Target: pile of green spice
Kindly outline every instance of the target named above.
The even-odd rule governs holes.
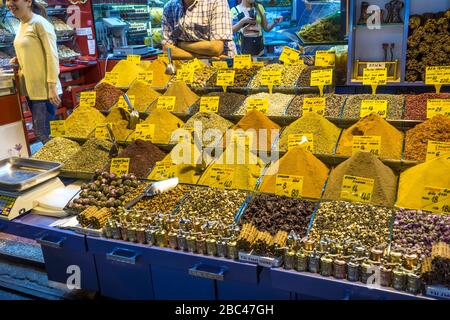
[[[219,104],[218,113],[222,115],[231,115],[235,113],[240,107],[246,99],[245,95],[235,93],[217,92],[213,92],[205,95],[205,97],[219,97]],[[200,109],[200,100],[192,108],[192,113],[197,113]]]
[[[79,152],[81,148],[78,143],[68,139],[60,137],[55,137],[47,143],[38,151],[31,158],[36,159],[64,163],[74,155]]]
[[[108,164],[110,160],[109,156],[109,152],[112,147],[112,143],[108,141],[96,139],[90,139],[84,143],[80,151],[73,155],[66,163],[63,169],[67,171],[84,172],[93,173],[98,169],[102,169]]]
[[[202,138],[203,144],[207,145],[220,137],[208,137],[205,135],[208,129],[215,129],[223,135],[227,129],[233,126],[233,123],[223,118],[219,115],[215,113],[211,112],[198,112],[188,120],[185,124],[183,128],[188,131],[194,130],[197,121],[197,127],[201,122],[202,133],[203,137]]]

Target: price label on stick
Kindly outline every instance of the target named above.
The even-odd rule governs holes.
[[[275,193],[280,196],[285,196],[293,198],[301,198],[303,189],[303,176],[288,175],[278,174],[276,177]]]
[[[305,98],[304,97],[302,110],[304,114],[311,112],[314,112],[322,116],[326,115],[325,114],[326,105],[326,101],[325,97],[315,97],[313,98]]]
[[[123,174],[128,174],[129,169],[129,165],[130,159],[128,158],[113,158],[112,160],[111,158],[110,172],[115,174],[118,176],[125,175]]]
[[[186,83],[189,84],[193,83],[194,79],[195,71],[195,69],[184,67],[186,68],[179,69],[177,72],[177,79]]]
[[[322,67],[334,67],[335,65],[335,61],[336,55],[334,51],[329,51],[317,50],[315,56],[315,66]]]
[[[155,132],[155,125],[153,124],[137,124],[136,127],[134,135],[134,139],[136,140],[138,139],[146,141],[153,141],[154,136]]]
[[[448,154],[450,154],[450,142],[437,141],[433,141],[429,140],[427,146],[426,162],[427,161],[429,161],[435,158]]]
[[[96,92],[94,91],[86,91],[80,93],[80,97],[79,106],[82,107],[95,107],[96,101]]]
[[[129,61],[135,63],[137,65],[139,65],[141,61],[141,56],[139,55],[127,55],[127,61]]]
[[[50,125],[51,135],[53,137],[60,137],[65,135],[65,121],[63,120],[56,120],[54,121],[50,121]]]
[[[148,178],[151,180],[164,180],[176,177],[176,170],[177,166],[174,164],[170,162],[164,161],[159,161],[161,162],[156,162],[155,166],[152,171]]]
[[[228,63],[225,61],[212,61],[212,67],[218,69],[228,69]]]
[[[253,139],[254,137],[252,132],[248,132],[241,130],[234,130],[232,136],[232,141],[237,145],[243,145],[247,148],[250,148],[253,144]]]
[[[301,59],[300,54],[302,53],[298,50],[294,49],[287,46],[285,46],[279,58],[279,61],[283,62],[286,65],[293,65],[298,63]]]
[[[426,73],[425,84],[428,85],[434,85],[437,93],[440,93],[441,88],[443,85],[447,85],[450,84],[450,66],[432,66],[430,67],[426,67]]]
[[[450,116],[450,99],[431,99],[427,100],[427,119],[428,119],[440,114],[443,115]]]
[[[165,109],[172,112],[173,110],[174,112],[176,101],[176,96],[161,96],[158,98],[157,107],[158,108]]]
[[[422,210],[429,211],[435,213],[441,213],[450,214],[450,188],[440,188],[429,186],[425,186],[422,196]]]
[[[312,70],[311,72],[311,76],[310,85],[319,87],[320,92],[320,96],[323,96],[324,86],[333,84],[333,69],[325,69],[321,70]]]
[[[268,98],[249,98],[248,102],[248,106],[247,111],[256,110],[257,110],[265,114],[267,114],[269,105],[269,101]]]
[[[352,153],[353,154],[354,154],[360,151],[369,152],[370,152],[376,156],[380,156],[381,150],[381,136],[353,136]]]
[[[153,84],[154,75],[153,71],[145,71],[147,72],[142,72],[138,74],[137,80],[141,81],[150,86],[154,85]]]
[[[200,101],[200,112],[212,112],[217,113],[219,109],[219,107],[220,97],[216,96],[217,97],[202,97]]]
[[[226,70],[219,70],[217,74],[217,76],[216,85],[222,87],[224,91],[225,93],[227,88],[227,87],[232,86],[234,85],[235,77],[235,70],[232,70],[228,69]]]
[[[106,72],[104,77],[103,82],[108,83],[114,86],[116,86],[119,81],[119,73],[117,72]]]
[[[299,145],[307,150],[312,153],[314,153],[314,135],[310,133],[306,133],[302,134],[292,134],[288,135],[288,150],[290,150],[295,147]]]
[[[387,68],[373,69],[365,68],[363,71],[363,85],[370,85],[372,88],[372,94],[376,94],[377,87],[380,85],[385,85],[387,82]]]
[[[373,194],[374,179],[367,178],[347,175],[344,175],[343,180],[341,191],[341,198],[345,200],[357,202],[370,202]]]
[[[261,77],[261,85],[266,86],[269,88],[269,93],[272,94],[273,88],[275,86],[281,86],[282,84],[282,71],[280,70],[262,70]]]
[[[107,124],[100,124],[102,125],[97,125],[95,131],[95,137],[96,139],[105,140],[109,140],[110,138],[109,133],[106,127]],[[112,131],[113,126],[112,122],[111,124],[110,122],[109,125]]]
[[[265,65],[264,61],[253,61],[252,64],[253,67],[261,68],[265,66]]]
[[[250,55],[236,55],[233,60],[233,67],[234,69],[238,69],[251,68],[252,66],[252,56]]]
[[[383,118],[387,118],[387,111],[388,101],[386,100],[363,100],[361,103],[360,113],[360,117],[362,118],[373,113],[377,114],[378,115]]]
[[[125,110],[130,111],[130,109],[128,105],[123,96],[120,96],[116,107],[121,108]],[[129,95],[128,97],[132,106],[134,106],[135,100],[135,96],[133,95]]]
[[[212,167],[209,174],[208,182],[208,186],[212,188],[232,188],[234,177],[234,172],[233,168],[228,168],[224,166],[217,165],[217,166]]]

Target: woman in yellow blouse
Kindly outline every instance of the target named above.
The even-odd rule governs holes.
[[[30,107],[33,117],[33,126],[37,137],[44,145],[49,139],[50,130],[49,121],[54,114],[56,108],[61,102],[59,95],[62,91],[58,76],[59,76],[59,64],[55,31],[53,25],[44,17],[46,16],[45,9],[34,0],[7,0],[6,4],[11,13],[21,21],[14,42],[14,48],[17,56],[11,60],[11,64],[17,64],[19,67],[19,75],[21,84],[22,94],[26,95],[30,103]]]
[[[276,17],[270,25],[265,15],[265,11],[263,5],[254,0],[242,0],[241,3],[231,9],[233,20],[233,33],[237,35],[241,54],[249,54],[259,56],[264,54],[263,30],[266,32],[270,32],[275,26],[283,20],[283,17]]]

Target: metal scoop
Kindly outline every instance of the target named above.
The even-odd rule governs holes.
[[[176,68],[174,64],[173,63],[171,53],[171,48],[168,48],[167,50],[168,58],[168,62],[169,62],[166,68],[165,73],[168,75],[175,75],[176,73]]]
[[[129,99],[128,95],[125,92],[124,97],[124,99],[126,102],[131,111],[130,116],[128,127],[128,129],[133,130],[137,129],[136,128],[136,126],[139,122],[139,112],[136,110],[134,108]]]
[[[109,156],[113,158],[117,157],[119,152],[119,148],[118,147],[117,142],[110,126],[110,124],[106,124],[106,126],[108,133],[109,137],[111,140],[113,145],[109,153]]]
[[[179,182],[178,178],[173,178],[156,182],[155,182],[146,187],[143,193],[142,193],[132,200],[125,205],[125,208],[128,209],[132,207],[138,203],[142,198],[146,197],[150,197],[167,191],[177,186]]]

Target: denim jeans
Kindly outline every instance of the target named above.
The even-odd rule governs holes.
[[[56,115],[56,108],[50,101],[46,100],[28,100],[29,105],[33,120],[33,126],[37,139],[41,141],[44,145],[46,143],[51,139],[49,138],[50,132],[50,121],[54,120]]]

